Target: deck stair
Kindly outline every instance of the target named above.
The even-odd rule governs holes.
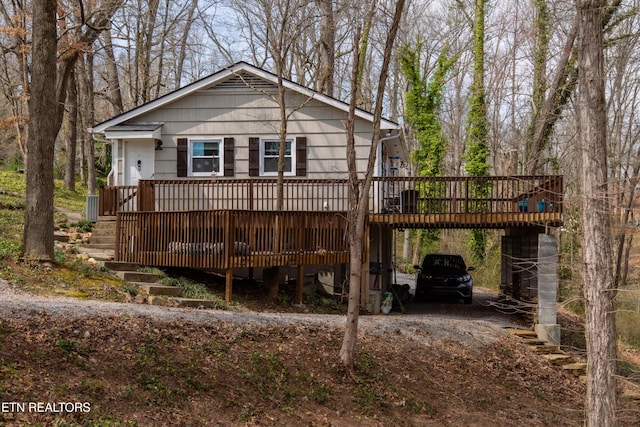
[[[169,286],[158,283],[162,277],[156,273],[140,271],[141,266],[134,263],[110,261],[104,263],[105,267],[115,272],[118,277],[136,286],[139,291],[141,296],[140,300],[152,305],[166,305],[189,308],[213,308],[217,305],[215,301],[182,297],[182,288],[175,286]]]
[[[534,331],[517,329],[508,329],[509,333],[515,336],[520,337],[530,350],[540,355],[554,365],[568,372],[577,377],[584,379],[586,378],[586,363],[580,358],[565,352],[558,345],[549,345],[546,341],[537,339],[537,335]]]
[[[116,241],[116,216],[101,216],[95,224],[92,230],[88,243],[83,246],[92,249],[114,250]]]

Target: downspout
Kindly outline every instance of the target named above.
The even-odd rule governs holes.
[[[392,139],[401,137],[399,132],[397,133],[388,135],[379,139],[379,143],[378,152],[376,158],[376,176],[382,176],[381,160],[382,156],[383,143]],[[382,244],[380,240],[382,229],[381,231],[381,226],[378,230],[377,252],[378,252],[377,262],[382,263],[383,267],[380,277],[381,282],[380,285],[381,289],[383,288],[382,284],[388,281],[388,278],[384,268],[383,251]],[[378,212],[381,212],[380,205],[383,201],[381,199],[381,189],[379,184],[374,187],[374,198]],[[393,253],[391,263],[393,269]]]

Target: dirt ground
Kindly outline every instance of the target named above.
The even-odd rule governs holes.
[[[497,312],[491,292],[477,292],[473,306],[447,301],[409,306],[404,313],[360,317],[356,370],[349,376],[338,361],[345,317],[340,314],[314,314],[300,306],[294,313],[236,310],[195,310],[27,295],[0,281],[0,426],[52,425],[109,426],[353,426],[583,426],[584,382],[534,354],[520,339],[507,333],[505,326],[526,327],[526,320]],[[639,425],[638,402],[622,401],[620,425]]]

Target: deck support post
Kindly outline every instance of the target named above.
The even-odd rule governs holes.
[[[557,321],[557,287],[558,283],[557,274],[557,249],[555,236],[547,234],[538,234],[538,295],[537,322],[535,325],[535,330],[539,338],[553,345],[560,345],[560,327]]]
[[[235,236],[235,224],[234,219],[230,211],[226,211],[224,217],[224,222],[226,225],[224,237],[224,247],[223,254],[226,267],[225,297],[225,302],[231,302],[232,296],[233,268],[234,240],[233,236]]]
[[[370,265],[371,258],[370,253],[371,246],[370,243],[370,224],[366,222],[363,237],[362,264],[361,263],[360,303],[360,307],[366,307],[369,301],[369,287]]]
[[[304,265],[299,265],[298,267],[297,278],[297,291],[296,300],[299,305],[302,305],[303,299],[304,274]]]
[[[232,296],[232,291],[233,273],[233,269],[234,268],[230,267],[226,269],[225,295],[225,301],[227,302],[231,302]]]

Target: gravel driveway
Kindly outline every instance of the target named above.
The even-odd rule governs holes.
[[[181,320],[199,323],[224,322],[239,324],[271,326],[282,325],[293,325],[324,326],[342,328],[346,320],[343,315],[332,315],[301,313],[282,313],[223,310],[205,310],[164,307],[131,303],[123,303],[30,295],[16,289],[4,280],[0,280],[0,318],[26,318],[39,314],[45,314],[54,317],[129,316],[134,317],[146,317],[155,321],[166,322]],[[387,315],[362,315],[359,319],[360,331],[385,336],[401,335],[422,340],[427,336],[464,342],[471,344],[484,345],[496,340],[505,335],[504,328],[517,326],[514,319],[499,313],[489,304],[494,298],[489,291],[480,288],[475,290],[473,305],[467,305],[454,301],[423,304],[411,304],[405,313],[393,312]]]

